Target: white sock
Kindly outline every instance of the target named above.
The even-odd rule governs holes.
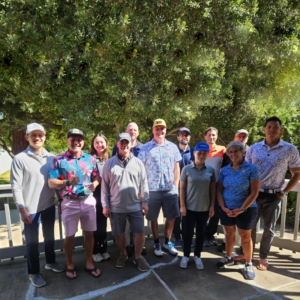
[[[252,262],[246,262],[246,266],[252,266]]]
[[[231,255],[230,257],[226,255],[226,257],[229,259],[227,260],[231,260]]]

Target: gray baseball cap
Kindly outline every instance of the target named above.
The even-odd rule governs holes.
[[[26,134],[27,135],[31,132],[37,130],[43,132],[45,134],[46,134],[45,130],[43,126],[37,123],[32,123],[27,125]]]
[[[131,142],[131,136],[127,133],[120,133],[118,136],[117,142],[118,140],[118,142],[122,140],[128,140],[126,141]]]
[[[68,131],[67,138],[68,138],[73,135],[77,135],[81,136],[84,141],[84,139],[85,137],[82,131],[78,129],[74,128],[75,129],[71,129]]]
[[[240,133],[244,133],[247,134],[248,137],[249,135],[248,131],[244,129],[240,129],[239,131],[238,129],[235,135],[236,136],[240,134]]]

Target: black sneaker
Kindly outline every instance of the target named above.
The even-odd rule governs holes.
[[[243,255],[244,253],[242,246],[240,246],[240,250]]]
[[[126,249],[127,255],[128,257],[132,257],[134,253],[134,245],[128,245],[127,247],[126,245]]]
[[[211,237],[208,241],[211,246],[217,246],[217,242],[213,236],[212,239]]]
[[[222,252],[226,250],[226,245],[223,241],[222,244],[217,246],[217,250],[218,252]]]
[[[210,245],[208,240],[206,239],[205,238],[203,246],[205,247],[209,247]]]
[[[234,265],[234,261],[232,257],[230,260],[229,260],[227,256],[226,256],[223,258],[218,262],[217,262],[216,266],[219,268],[224,268],[228,266]]]

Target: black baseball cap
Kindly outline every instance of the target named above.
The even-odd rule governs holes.
[[[183,132],[187,132],[190,136],[191,134],[191,133],[189,129],[184,127],[182,128],[178,131],[178,135],[179,135]]]
[[[76,129],[71,129],[68,131],[67,138],[68,138],[73,135],[78,135],[82,137],[82,139],[85,139],[85,137],[82,131],[78,129],[74,128]]]

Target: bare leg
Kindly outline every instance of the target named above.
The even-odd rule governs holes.
[[[241,238],[242,245],[245,257],[247,263],[251,263],[252,262],[252,258],[253,248],[251,236],[251,229],[249,230],[243,230],[238,228],[239,234]]]
[[[74,264],[72,258],[73,251],[74,247],[74,236],[76,235],[71,235],[73,236],[65,237],[64,244],[64,248],[66,256],[67,262],[67,269],[74,269]],[[67,272],[67,276],[72,277],[77,277],[76,272],[73,274],[69,272]]]
[[[119,236],[115,236],[115,238],[116,242],[121,254],[126,255],[127,255],[126,248],[126,240],[125,233],[120,234]]]
[[[135,259],[141,258],[141,252],[142,252],[145,241],[145,234],[143,233],[136,233],[134,234],[135,236],[134,242],[135,244]]]
[[[173,230],[175,219],[166,219],[164,229],[165,233],[165,237],[167,238],[171,238]]]
[[[232,256],[232,252],[235,244],[235,238],[236,226],[234,225],[232,226],[224,226],[226,231],[226,254],[229,258],[230,257]]]
[[[156,239],[158,239],[158,224],[157,220],[153,221],[150,222],[151,230],[153,237],[154,241]]]
[[[95,268],[95,267],[92,260],[93,254],[94,243],[94,239],[93,232],[91,231],[84,231],[84,246],[86,253],[87,260],[86,267],[87,269],[91,269]],[[98,275],[102,272],[98,269],[94,272],[91,273],[95,275],[96,276]]]

